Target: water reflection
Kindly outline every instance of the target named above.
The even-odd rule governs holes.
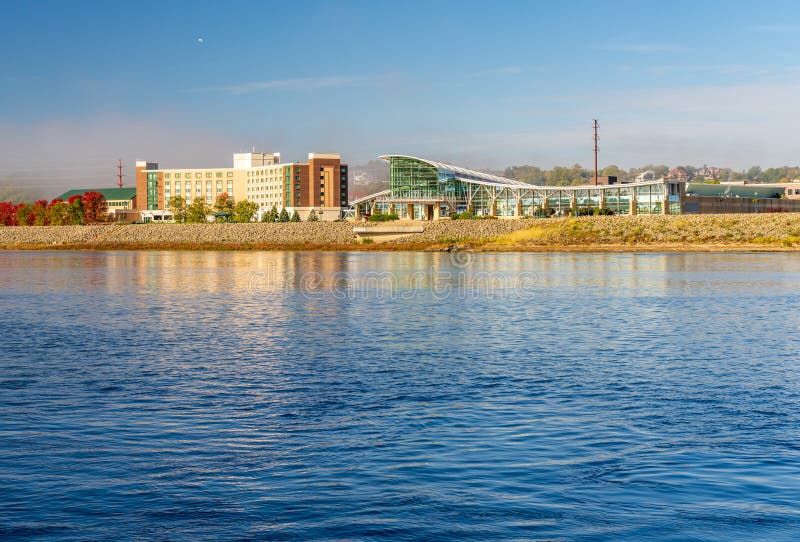
[[[0,252],[0,325],[5,341],[0,380],[0,537],[58,539],[170,538],[175,539],[501,539],[684,540],[706,532],[724,540],[788,539],[800,529],[795,497],[800,483],[796,445],[800,414],[800,296],[795,292],[800,260],[792,254],[507,254],[235,252],[57,252]]]

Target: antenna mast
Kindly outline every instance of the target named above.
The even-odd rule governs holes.
[[[598,149],[599,151],[598,142],[598,122],[596,118],[593,121],[594,155],[594,185],[597,186],[598,184]]]
[[[119,188],[123,188],[123,169],[122,160],[120,159],[118,160],[117,169],[118,184]]]

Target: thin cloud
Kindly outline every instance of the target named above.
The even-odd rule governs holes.
[[[359,78],[343,76],[285,79],[250,82],[220,88],[231,94],[239,95],[268,90],[307,90],[322,89],[348,86],[352,86],[363,80]]]
[[[758,32],[779,33],[795,33],[800,32],[800,25],[796,24],[786,24],[779,23],[775,24],[765,24],[755,25],[751,27],[751,30]]]
[[[605,51],[624,52],[639,52],[643,53],[654,52],[675,52],[684,51],[688,50],[685,46],[673,44],[643,43],[617,43],[615,44],[606,44],[598,46],[597,48]]]
[[[296,90],[306,90],[325,89],[352,86],[359,86],[377,82],[379,78],[369,77],[330,76],[328,77],[300,78],[293,78],[246,82],[233,85],[190,89],[186,92],[223,92],[235,95],[239,95],[265,91]]]
[[[498,75],[514,75],[519,74],[523,72],[522,68],[515,66],[500,67],[502,68],[484,70],[476,72],[470,74],[469,77],[475,78],[491,76]]]

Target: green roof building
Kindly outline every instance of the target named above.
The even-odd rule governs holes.
[[[136,187],[129,187],[117,188],[96,188],[76,189],[70,190],[57,197],[65,201],[71,197],[77,195],[82,195],[87,192],[99,192],[105,197],[108,204],[109,212],[116,209],[125,210],[132,210],[136,208],[135,202],[136,196]]]

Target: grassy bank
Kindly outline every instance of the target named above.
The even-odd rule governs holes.
[[[714,247],[781,248],[785,249],[800,248],[800,214],[786,214],[643,216],[591,217],[539,220],[528,228],[500,236],[488,243],[481,244],[486,248],[496,248],[511,247],[520,249],[540,247],[562,247],[591,246],[600,248],[612,246],[617,247]]]
[[[440,250],[466,249],[490,251],[648,251],[747,250],[800,250],[800,214],[752,214],[746,215],[622,216],[551,219],[495,220],[470,220],[423,222],[424,231],[391,242],[362,244],[353,232],[353,225],[346,223],[229,224],[176,224],[109,226],[0,227],[0,249],[40,249],[219,250]]]

